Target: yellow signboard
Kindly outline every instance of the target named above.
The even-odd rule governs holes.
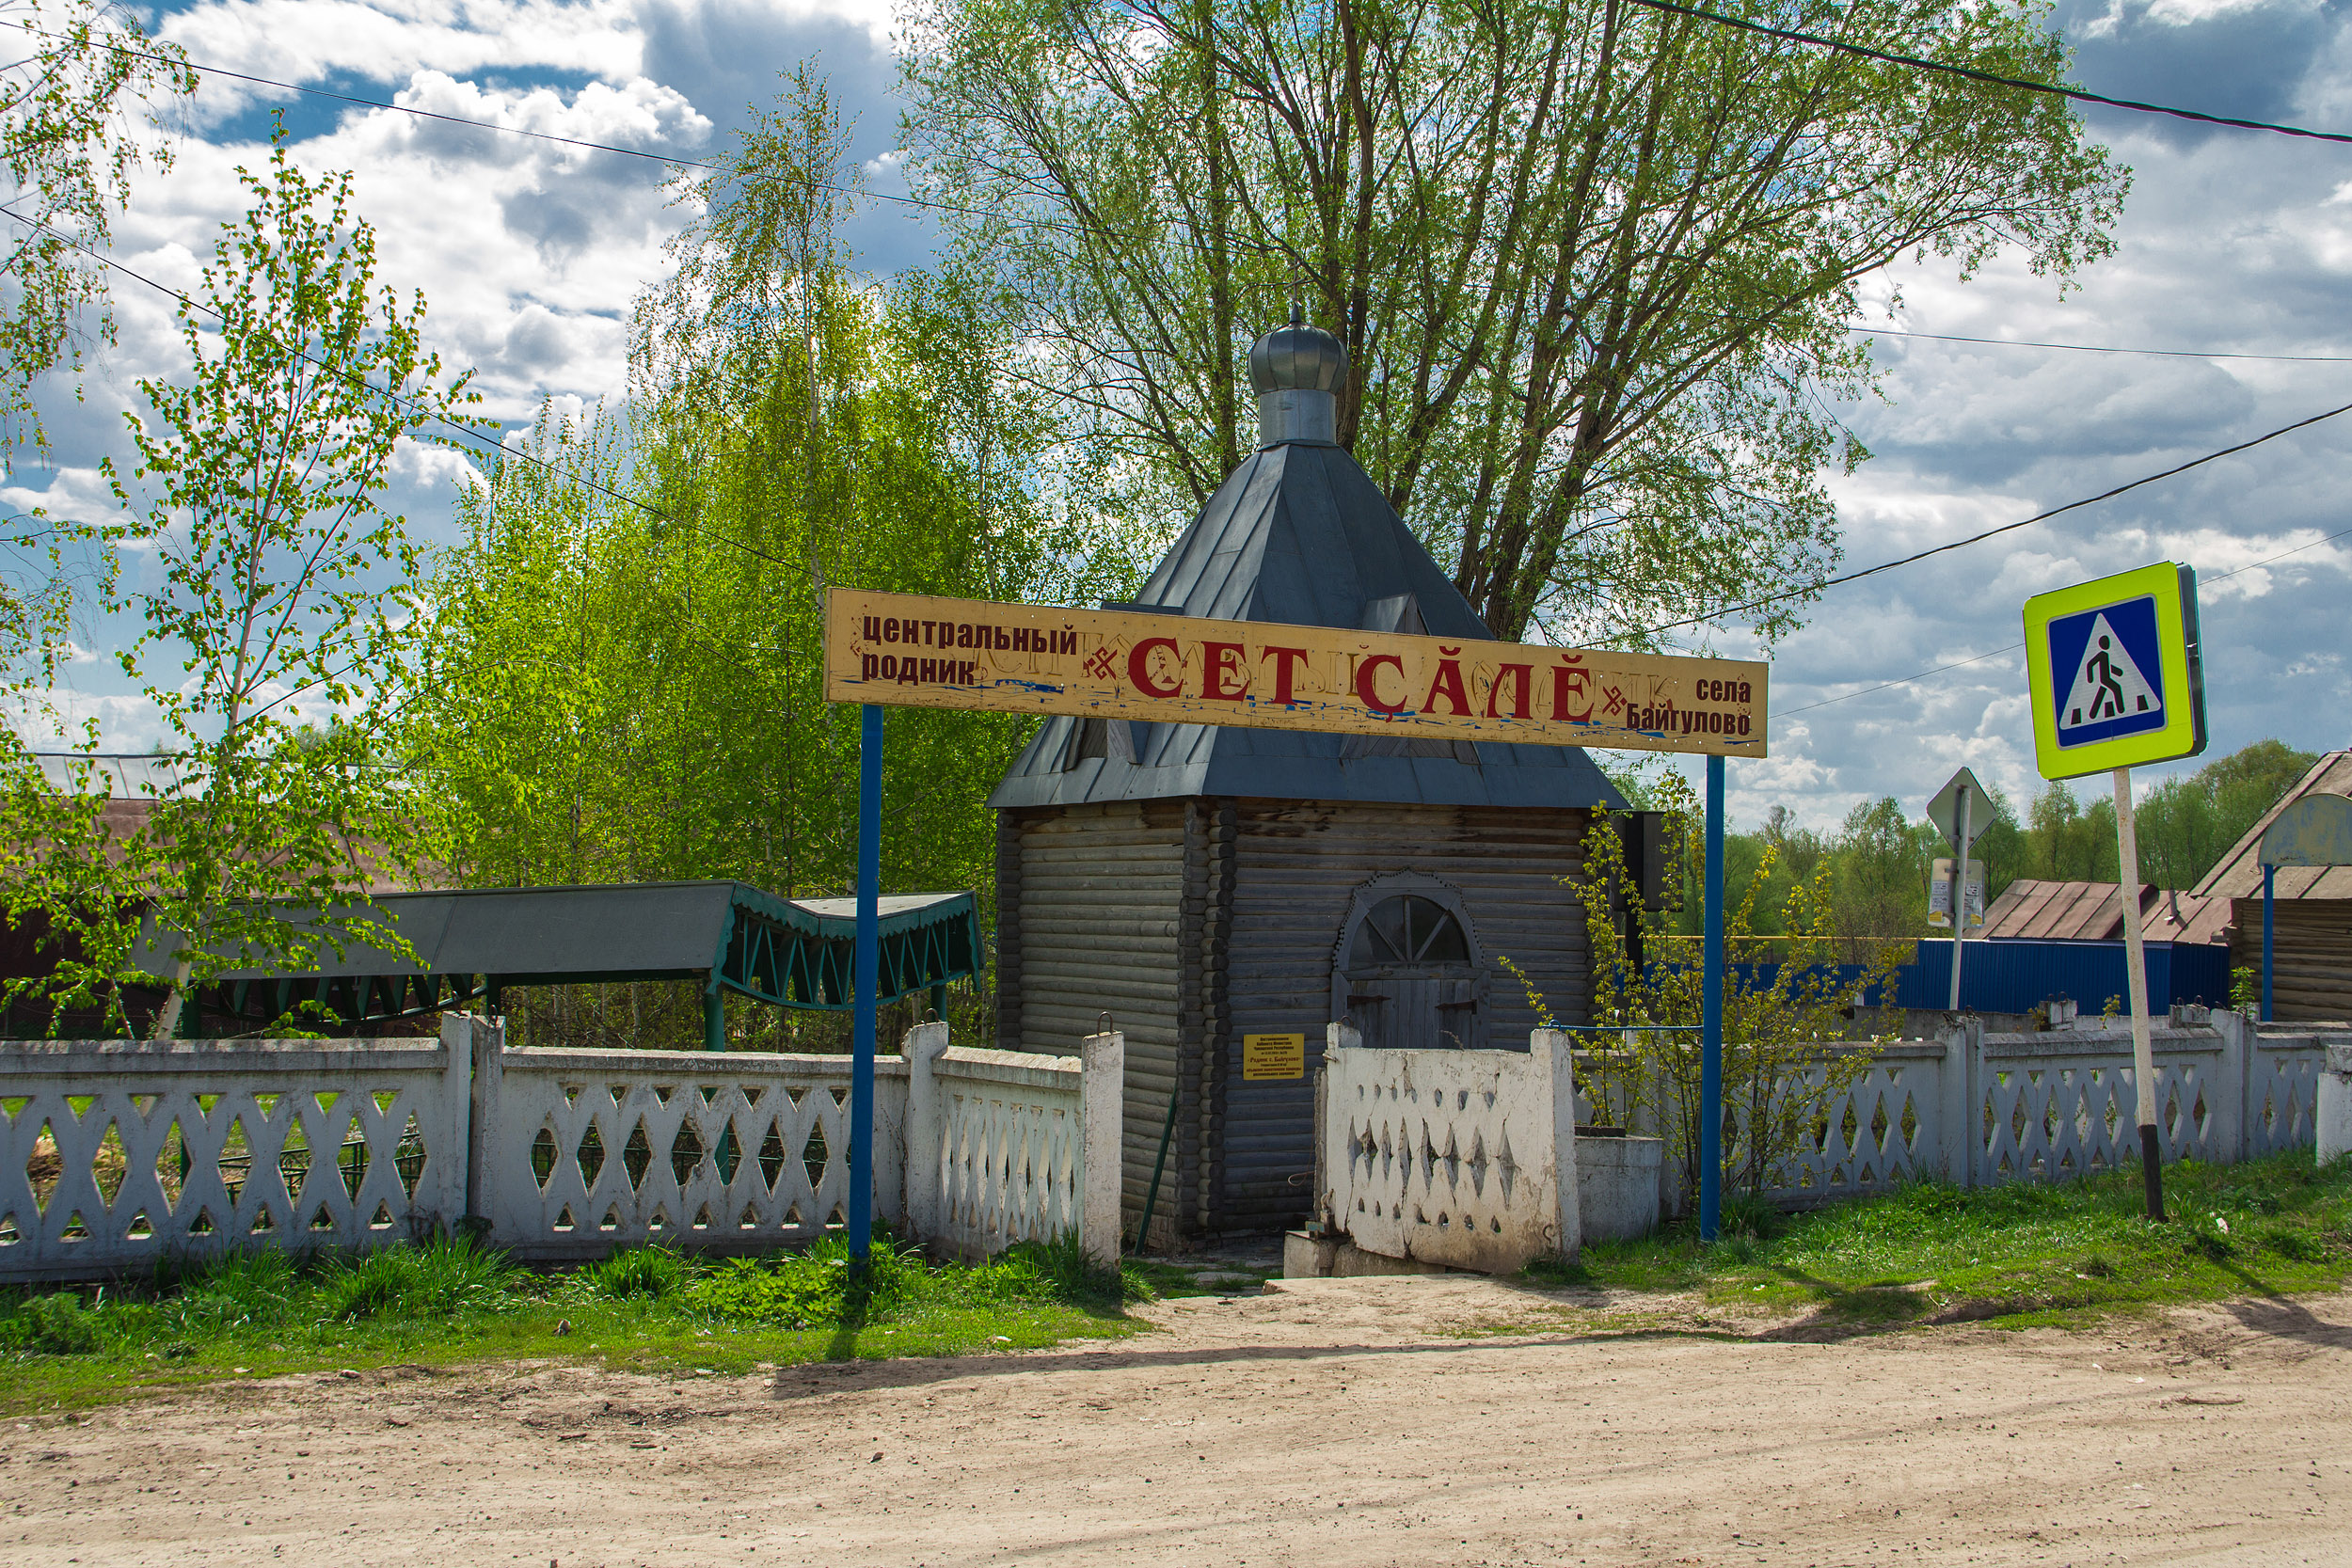
[[[1131,610],[1090,610],[901,595],[835,588],[827,599],[826,700],[1431,738],[1482,740],[1764,757],[1769,666],[1756,662],[1658,656],[1271,623],[1220,621]]]
[[[1303,1078],[1305,1071],[1305,1036],[1301,1033],[1247,1034],[1243,1037],[1244,1080],[1295,1080]]]

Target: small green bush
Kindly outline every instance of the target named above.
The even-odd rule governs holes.
[[[387,1247],[362,1256],[355,1262],[338,1259],[326,1264],[321,1284],[325,1317],[341,1322],[392,1319],[407,1321],[435,1320],[496,1309],[502,1302],[513,1268],[501,1254],[479,1249],[465,1238],[443,1238],[421,1245]]]
[[[8,1317],[0,1320],[0,1350],[44,1354],[89,1354],[103,1348],[100,1316],[87,1307],[77,1293],[62,1291],[25,1300]]]
[[[687,1265],[678,1254],[658,1246],[644,1246],[618,1250],[603,1259],[582,1266],[577,1275],[582,1289],[595,1297],[611,1300],[662,1299],[675,1295],[687,1279]]]
[[[2323,1260],[2328,1250],[2322,1239],[2309,1230],[2288,1224],[2272,1224],[2263,1227],[2256,1235],[2257,1244],[2266,1250],[2295,1262],[2313,1263]]]

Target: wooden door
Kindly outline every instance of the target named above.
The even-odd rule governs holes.
[[[1464,965],[1413,972],[1399,970],[1361,972],[1348,975],[1348,1015],[1367,1047],[1416,1049],[1471,1048],[1478,1040],[1474,973]]]

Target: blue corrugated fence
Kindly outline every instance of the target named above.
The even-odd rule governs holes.
[[[2055,995],[2069,998],[2092,1014],[2100,1011],[2109,997],[2128,996],[2124,945],[2120,942],[1971,941],[1962,973],[1962,1007],[1980,1012],[2024,1013]],[[2178,1004],[2226,1005],[2230,983],[2228,949],[2218,944],[2147,942],[2145,950],[2150,1006],[2158,1014]],[[1938,1011],[1949,1005],[1952,943],[1947,940],[1921,940],[1915,962],[1897,968],[1892,996],[1871,996],[1870,1004]],[[1775,963],[1737,963],[1744,986],[1770,985],[1780,966]],[[1865,970],[1861,965],[1836,965],[1841,981],[1858,984]]]

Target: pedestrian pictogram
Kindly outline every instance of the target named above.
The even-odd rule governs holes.
[[[2044,778],[2061,779],[2195,755],[2203,749],[2204,736],[2193,572],[2168,562],[2036,596],[2024,607],[2039,769]]]
[[[2155,657],[2155,608],[2153,599],[2141,599],[2107,610],[2052,621],[2049,630],[2053,669],[2074,668],[2074,675],[2057,714],[2058,740],[2063,748],[2162,727],[2164,721],[2160,670]],[[2129,625],[2136,635],[2126,638],[2121,626]],[[2074,655],[2066,664],[2059,661],[2067,651]]]

